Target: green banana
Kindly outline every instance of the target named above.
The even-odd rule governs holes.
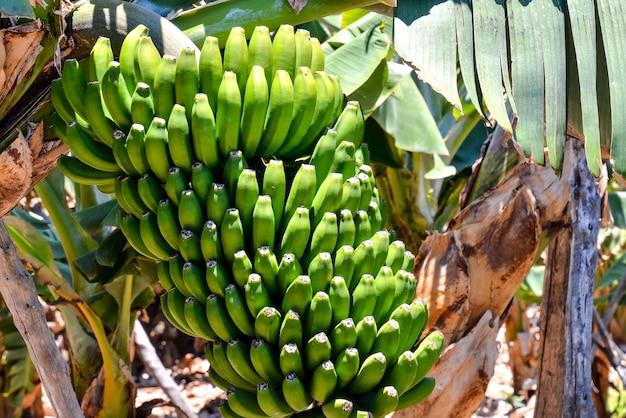
[[[211,366],[207,373],[208,377],[212,384],[213,384],[218,388],[225,392],[233,386]],[[228,407],[228,412],[221,415],[226,418],[231,417],[239,418],[240,416],[234,413],[230,408],[226,402],[224,402],[224,406],[219,410],[222,411],[226,407]]]
[[[89,126],[98,139],[109,147],[113,147],[114,139],[119,138],[123,138],[125,135],[113,121],[107,117],[106,112],[103,106],[100,85],[98,82],[89,82],[86,88],[84,101],[85,107],[84,111],[89,122]]]
[[[206,262],[205,278],[206,282],[211,292],[222,298],[225,298],[224,290],[227,285],[230,284],[230,278],[224,266],[220,264],[217,260],[210,260]]]
[[[161,295],[160,299],[162,311],[167,320],[179,330],[189,335],[193,335],[193,331],[187,327],[186,320],[184,316],[184,301],[185,297],[175,288],[173,288],[169,291]]]
[[[277,309],[271,306],[266,306],[259,311],[255,319],[254,327],[256,336],[264,341],[264,343],[273,345],[274,346],[278,345],[280,329],[282,322],[282,315]]]
[[[244,287],[244,292],[246,303],[251,314],[256,317],[261,310],[268,306],[271,306],[272,303],[268,293],[259,274],[254,273],[249,275],[248,279]]]
[[[358,373],[360,366],[360,358],[359,351],[353,347],[348,347],[337,355],[335,362],[335,366],[337,374],[337,390],[343,390],[353,379]]]
[[[395,410],[401,410],[412,406],[422,401],[427,397],[434,391],[436,384],[435,379],[431,377],[427,377],[422,379],[412,388],[400,396]]]
[[[277,70],[274,75],[270,88],[269,99],[263,134],[258,148],[259,152],[256,154],[267,157],[279,152],[287,137],[291,125],[294,106],[295,94],[292,79],[286,71],[282,70]]]
[[[223,60],[224,72],[229,71],[236,74],[239,87],[239,89],[242,93],[246,87],[246,81],[248,77],[248,56],[249,54],[245,31],[242,27],[233,27],[230,31],[225,44]]]
[[[187,262],[183,265],[182,274],[182,279],[190,293],[188,296],[192,296],[200,301],[204,301],[207,295],[211,293],[206,282],[204,270],[191,262]]]
[[[413,272],[415,267],[415,256],[412,252],[408,250],[404,252],[404,260],[401,269],[402,269],[408,272]]]
[[[237,181],[236,189],[234,194],[235,200],[235,207],[237,207],[239,211],[244,231],[249,236],[252,230],[252,218],[254,207],[259,195],[259,187],[256,175],[256,171],[251,169],[246,168],[241,173]]]
[[[333,107],[332,105],[333,112],[331,118],[332,121],[336,121],[342,112],[345,105],[345,96],[344,96],[339,77],[334,74],[328,75],[333,86],[332,90],[334,94]],[[363,123],[361,122],[357,118],[356,123]]]
[[[355,346],[358,350],[358,351],[364,355],[371,352],[371,349],[375,341],[378,331],[377,323],[373,316],[367,316],[356,323],[357,339]]]
[[[355,148],[353,143],[349,141],[341,141],[337,146],[335,150],[331,166],[329,170],[331,172],[343,173],[344,178],[349,178],[355,175],[356,166],[355,161]]]
[[[181,196],[183,191],[189,188],[189,183],[187,178],[183,172],[179,167],[171,167],[168,171],[167,177],[165,182],[164,187],[167,197],[171,201],[176,205],[179,205]]]
[[[254,264],[254,268],[255,272],[261,275],[262,279],[270,297],[277,298],[281,295],[278,290],[277,276],[278,270],[278,263],[276,257],[268,246],[258,247],[255,253]]]
[[[244,154],[247,158],[254,156],[257,151],[263,135],[267,110],[269,101],[269,86],[262,66],[253,66],[250,71],[245,87],[245,91],[243,99],[240,133],[241,135],[241,147]]]
[[[211,36],[206,36],[200,52],[199,62],[200,86],[200,91],[206,95],[211,108],[216,110],[217,102],[217,96],[223,73],[224,73],[221,53],[218,38]]]
[[[136,171],[129,158],[126,147],[126,139],[122,131],[117,130],[113,139],[112,147],[111,147],[113,156],[116,163],[122,170],[126,174],[137,177],[141,174]]]
[[[156,214],[150,211],[146,211],[139,220],[139,229],[141,238],[150,252],[162,260],[170,261],[170,257],[175,251],[167,242],[159,232]]]
[[[222,158],[227,158],[230,152],[239,149],[239,134],[242,111],[242,102],[241,93],[237,83],[237,75],[231,71],[225,71],[218,91],[217,100],[216,127],[217,143],[219,154]]]
[[[231,283],[224,290],[224,297],[226,308],[233,322],[245,336],[255,337],[255,329],[253,317],[251,317],[248,311],[244,297],[240,292],[240,291],[235,285]]]
[[[344,245],[337,250],[335,254],[334,271],[334,276],[339,276],[343,278],[348,289],[357,285],[352,286],[352,279],[354,275],[355,265],[355,252],[354,248],[348,245]]]
[[[315,368],[312,373],[311,376],[309,392],[311,397],[318,402],[323,403],[329,400],[333,394],[337,385],[337,373],[334,364],[330,361],[324,361]]]
[[[252,384],[239,375],[232,366],[227,356],[227,351],[228,343],[221,340],[218,340],[208,343],[205,352],[211,366],[215,368],[218,373],[231,383],[231,386],[245,390],[252,393],[256,392],[256,385]],[[208,353],[210,349],[212,353]]]
[[[234,281],[242,290],[250,279],[250,276],[253,272],[253,265],[245,250],[240,250],[235,253],[231,264],[232,272],[232,277]],[[253,280],[256,280],[256,276],[255,276]]]
[[[229,153],[223,169],[223,180],[228,192],[231,196],[235,196],[236,186],[239,178],[244,169],[248,168],[248,164],[241,151],[237,150]]]
[[[199,94],[199,72],[198,59],[195,48],[188,47],[184,47],[179,55],[176,67],[175,76],[175,95],[176,103],[183,106],[186,110],[187,119],[191,119],[191,113],[196,94]]]
[[[262,189],[262,194],[270,196],[272,200],[272,206],[275,220],[274,223],[276,230],[281,224],[285,205],[286,191],[286,176],[283,162],[280,160],[273,160],[268,161],[264,171]]]
[[[419,366],[416,356],[410,351],[405,351],[400,355],[395,363],[389,367],[380,383],[382,386],[392,386],[396,388],[399,396],[400,396],[413,387]]]
[[[399,337],[397,345],[397,355],[412,347],[416,340],[408,342],[408,338],[412,327],[411,305],[404,303],[395,308],[389,316],[389,321],[394,320],[398,323],[399,329]],[[385,322],[377,318],[377,323],[381,323]],[[386,356],[392,361],[393,357]]]
[[[275,33],[272,46],[272,68],[274,73],[279,70],[286,71],[289,76],[293,79],[296,67],[296,43],[294,27],[287,24],[282,24]]]
[[[243,416],[251,418],[265,418],[267,416],[260,407],[257,401],[255,394],[247,391],[233,388],[229,388],[226,392],[227,400],[226,402],[232,411],[239,416]]]
[[[355,214],[359,208],[360,203],[361,199],[361,187],[359,178],[357,176],[353,176],[348,178],[344,183],[342,194],[342,198],[341,207],[348,210],[353,214]]]
[[[372,390],[377,386],[384,376],[387,366],[387,359],[382,353],[377,352],[370,355],[364,359],[356,375],[350,384],[349,391],[354,394],[363,394]]]
[[[395,286],[394,298],[391,306],[397,306],[403,303],[406,303],[410,296],[413,285],[412,281],[416,280],[415,279],[412,273],[409,273],[404,270],[399,270],[394,277],[395,279]]]
[[[143,174],[136,182],[136,192],[143,203],[149,210],[155,213],[158,211],[159,202],[167,197],[165,192],[159,181],[149,174]]]
[[[296,50],[296,54],[295,65],[296,69],[300,67],[311,67],[312,53],[312,45],[310,41],[310,32],[305,29],[297,29],[295,33]]]
[[[397,354],[399,346],[401,329],[399,323],[394,319],[390,319],[379,327],[376,338],[371,350],[373,352],[379,352],[383,354],[388,361],[390,367],[397,358]]]
[[[174,326],[182,332],[184,332],[185,327],[176,320],[172,312],[169,307],[168,294],[170,292],[164,292],[159,298],[161,310],[167,321],[168,321]]]
[[[313,399],[308,392],[303,381],[298,377],[296,373],[288,373],[282,381],[282,385],[281,386],[283,395],[288,405],[294,410],[299,412],[307,410],[313,401]]]
[[[79,61],[75,59],[67,59],[64,63],[62,71],[62,84],[65,97],[69,103],[74,112],[79,115],[83,120],[87,120],[84,104],[87,82],[81,69]]]
[[[352,292],[352,306],[350,312],[350,317],[352,317],[355,322],[361,321],[364,317],[372,315],[376,302],[377,297],[374,277],[369,274],[363,274],[357,285]]]
[[[224,184],[220,183],[214,183],[209,190],[206,207],[208,219],[214,221],[217,226],[220,227],[225,214],[230,206],[230,198],[227,190]]]
[[[191,173],[190,182],[191,186],[202,205],[206,205],[206,204],[210,190],[215,179],[213,174],[209,168],[200,161],[196,161],[191,166]]]
[[[140,37],[149,35],[149,29],[142,24],[139,24],[126,35],[122,43],[119,55],[120,71],[123,77],[125,85],[129,94],[134,91],[137,80],[135,80],[135,58],[137,53],[137,49]]]
[[[373,195],[373,188],[371,183],[367,174],[361,172],[357,174],[357,178],[360,180],[361,186],[361,200],[359,205],[359,209],[366,212],[369,207],[369,204]]]
[[[245,248],[245,243],[243,227],[239,214],[239,211],[235,208],[228,208],[222,220],[220,232],[224,256],[228,264],[232,265],[234,258],[234,254]]]
[[[390,243],[385,261],[385,265],[389,266],[392,270],[394,274],[401,269],[404,262],[404,254],[406,250],[405,246],[403,242],[399,240],[396,240]]]
[[[75,112],[69,102],[64,91],[63,82],[62,78],[59,78],[52,80],[50,85],[51,101],[56,112],[61,118],[65,124],[77,120],[77,116]]]
[[[189,177],[191,173],[191,166],[196,160],[190,139],[190,130],[185,107],[179,104],[175,104],[172,109],[167,121],[168,141],[168,149],[173,165],[179,167]]]
[[[151,122],[155,115],[154,99],[152,95],[151,88],[149,85],[143,82],[138,82],[134,91],[131,97],[131,116],[133,124],[139,124],[147,127]]]
[[[207,95],[203,93],[198,93],[194,98],[193,105],[191,109],[191,121],[192,143],[194,153],[197,159],[205,164],[211,170],[218,168],[220,161],[220,156],[218,150],[216,131],[216,123],[214,113],[212,109]]]
[[[311,44],[312,51],[311,56],[311,62],[310,67],[312,72],[315,73],[318,71],[324,71],[325,57],[323,49],[320,42],[318,38],[312,37],[309,41]]]
[[[351,305],[351,296],[344,278],[340,276],[336,276],[331,279],[328,293],[332,307],[332,320],[331,325],[335,326],[341,322],[344,318],[348,318]]]
[[[379,206],[377,202],[373,200],[371,200],[367,209],[368,216],[370,220],[372,231],[380,230],[384,227],[382,214]]]
[[[316,193],[311,205],[312,227],[317,226],[326,212],[331,212],[336,213],[340,208],[339,206],[341,202],[343,187],[343,175],[338,173],[330,173],[322,183]]]
[[[131,110],[131,94],[134,90],[135,84],[132,85],[132,89],[128,91],[125,79],[121,72],[121,64],[115,61],[111,61],[108,66],[101,83],[101,92],[103,101],[108,112],[114,122],[121,130],[126,131],[132,126]],[[66,92],[72,91],[67,89],[64,84],[64,88]],[[72,96],[75,93],[65,93]],[[63,78],[65,82],[65,75]]]
[[[273,386],[278,387],[283,382],[283,376],[280,368],[278,355],[274,351],[271,344],[263,339],[257,339],[253,339],[250,348],[250,360],[256,372],[267,382]]]
[[[168,172],[172,164],[169,154],[168,143],[168,134],[165,120],[155,116],[147,130],[145,136],[145,152],[151,171],[161,182],[165,183],[167,178]]]
[[[218,339],[217,335],[210,326],[210,325],[206,317],[205,306],[193,297],[189,297],[185,300],[184,309],[184,315],[188,326],[194,333],[198,337],[203,338],[209,341],[214,341]]]
[[[317,88],[314,76],[309,68],[302,66],[298,66],[293,84],[294,94],[294,101],[292,121],[291,125],[287,134],[287,138],[281,149],[281,154],[287,154],[298,146],[307,133],[314,115],[315,107],[317,99]]]
[[[170,256],[169,263],[170,276],[175,286],[179,291],[185,295],[191,295],[191,291],[187,287],[186,283],[183,279],[182,273],[183,267],[186,261],[183,258],[179,253],[176,253]],[[204,303],[204,298],[199,301]]]
[[[302,206],[297,208],[286,225],[281,238],[279,255],[280,253],[281,256],[287,253],[292,253],[299,259],[304,255],[308,242],[311,231],[311,227],[309,217],[309,211],[306,207]]]
[[[338,227],[338,234],[335,248],[334,250],[336,251],[345,245],[349,246],[353,246],[356,233],[356,227],[354,223],[352,212],[348,209],[342,209],[339,216]]]
[[[278,346],[281,347],[287,344],[293,343],[299,347],[303,347],[303,325],[301,319],[301,315],[297,312],[289,309],[284,315],[279,331]]]
[[[215,294],[212,293],[207,296],[205,305],[206,311],[206,316],[211,327],[221,340],[228,341],[244,336],[233,322],[227,311],[224,300]]]
[[[161,260],[157,260],[157,276],[163,288],[168,291],[175,286],[172,280],[169,270],[169,262]]]
[[[303,207],[307,208],[311,207],[317,189],[316,174],[316,168],[314,165],[306,164],[301,164],[291,183],[291,187],[285,205],[282,223],[286,224],[299,207]]]
[[[128,135],[126,137],[126,152],[127,150],[129,160],[136,171],[141,174],[146,174],[151,172],[150,166],[145,151],[145,130],[142,125],[134,124],[130,127]]]
[[[247,381],[253,384],[259,385],[263,380],[255,370],[251,362],[249,352],[248,345],[244,342],[238,339],[231,339],[228,343],[226,351],[227,357],[235,371]]]
[[[374,262],[372,266],[372,271],[377,273],[385,263],[390,243],[390,235],[388,231],[384,230],[379,230],[370,238],[374,245]]]
[[[151,259],[158,259],[146,246],[141,237],[139,229],[139,219],[132,214],[123,212],[120,215],[120,227],[133,249],[142,255]]]
[[[316,254],[326,252],[330,253],[335,249],[338,238],[338,232],[337,215],[332,212],[326,212],[323,215],[319,223],[312,232],[311,236],[311,240],[307,254],[303,261],[303,265],[307,265]]]
[[[270,248],[274,248],[276,230],[275,225],[275,218],[272,206],[272,198],[267,195],[260,195],[257,199],[254,205],[252,216],[252,232],[251,236],[252,240],[252,247],[257,249],[264,246]]]
[[[283,295],[288,287],[298,276],[302,274],[302,269],[297,259],[294,254],[288,253],[281,258],[281,261],[278,267],[277,277],[278,291]]]
[[[354,143],[355,148],[359,147],[364,135],[364,120],[360,105],[358,101],[348,101],[338,118],[333,127],[337,132],[337,145],[342,141],[349,141]]]
[[[223,260],[223,256],[221,246],[221,242],[218,235],[218,228],[214,221],[208,220],[204,225],[200,237],[200,245],[202,256],[204,260],[215,260],[219,261]]]
[[[422,299],[417,299],[410,304],[411,322],[411,326],[404,342],[404,349],[412,349],[425,328],[428,321],[428,313],[426,304]]]
[[[335,398],[329,400],[322,405],[322,412],[326,418],[348,418],[351,414],[354,408],[354,404],[350,400],[339,398]]]
[[[144,212],[148,210],[147,206],[143,202],[140,198],[137,191],[138,187],[137,181],[135,178],[128,176],[121,176],[116,179],[116,195],[119,204],[126,212],[131,213],[138,218],[141,217]]]
[[[327,178],[331,168],[337,146],[336,138],[337,134],[333,129],[327,129],[323,136],[320,137],[316,144],[310,159],[310,163],[316,167],[316,180],[318,185],[321,185],[323,181]]]
[[[266,382],[262,382],[257,387],[257,400],[262,410],[269,416],[279,417],[292,415],[295,411],[288,405],[280,391],[274,388]]]
[[[222,417],[227,418],[242,418],[242,416],[234,412],[230,406],[227,400],[224,400],[219,408],[219,411]]]
[[[304,345],[304,349],[303,356],[304,364],[307,370],[312,371],[317,368],[321,364],[330,360],[332,352],[331,342],[325,332],[321,332],[311,337]]]
[[[387,415],[396,410],[399,400],[398,392],[394,386],[383,386],[370,396],[363,397],[362,406],[370,412],[374,418],[383,418]]]
[[[175,93],[175,85],[177,61],[176,57],[166,54],[163,55],[155,73],[153,89],[155,115],[167,121],[176,102]]]
[[[329,331],[332,319],[332,308],[329,296],[326,292],[318,291],[311,300],[309,308],[306,314],[303,326],[304,330],[304,337],[307,338],[321,332],[327,332]]]
[[[291,309],[298,313],[300,316],[304,317],[310,302],[313,296],[313,293],[311,279],[305,275],[299,275],[288,287],[284,294],[281,306],[281,311],[286,312]]]
[[[391,268],[387,266],[384,266],[380,268],[374,282],[377,295],[374,310],[372,314],[376,319],[377,321],[384,322],[389,317],[390,311],[393,305],[396,285],[395,277]]]
[[[370,240],[365,240],[356,248],[354,254],[355,264],[355,268],[353,273],[353,277],[350,283],[350,290],[353,291],[358,284],[363,275],[373,271],[374,256],[374,243]]]
[[[98,170],[120,174],[122,171],[115,160],[111,148],[104,143],[96,141],[89,136],[89,134],[82,129],[77,122],[69,122],[66,128],[66,139],[68,144],[71,149],[74,156],[86,164]]]
[[[259,66],[263,68],[265,74],[272,74],[272,65],[273,57],[272,42],[269,29],[265,26],[256,26],[254,29],[249,41],[248,50],[248,74],[252,71],[251,69],[255,66]]]
[[[413,383],[416,384],[423,379],[435,364],[442,352],[444,343],[444,335],[438,330],[432,332],[420,341],[417,347],[413,352],[418,361],[418,371]]]
[[[310,279],[313,292],[326,291],[333,277],[333,266],[331,254],[327,252],[318,253],[308,266],[307,273]]]
[[[357,339],[356,327],[352,318],[346,318],[337,324],[330,333],[329,337],[332,348],[331,358],[335,359],[341,353],[347,348],[354,347],[356,343]]]
[[[281,351],[279,355],[279,362],[281,371],[283,375],[287,375],[290,373],[295,373],[300,379],[304,379],[309,376],[305,373],[304,364],[297,343],[288,343],[280,347]]]
[[[153,87],[157,68],[161,60],[161,56],[158,50],[154,44],[150,36],[140,36],[137,44],[137,48],[134,57],[134,74],[136,83],[143,82]]]
[[[203,205],[195,194],[194,189],[187,189],[182,192],[178,206],[178,216],[181,228],[190,230],[199,236],[201,234],[204,224],[204,214]]]

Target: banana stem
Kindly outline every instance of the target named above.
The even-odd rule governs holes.
[[[131,329],[131,320],[134,324],[134,318],[131,318],[132,290],[133,288],[133,275],[129,274],[124,277],[124,290],[122,302],[119,310],[117,336],[116,350],[120,357],[126,364],[130,364],[130,355],[129,344]]]
[[[48,178],[41,180],[35,187],[35,190],[45,206],[56,229],[67,259],[68,259],[72,275],[74,291],[81,295],[86,293],[88,285],[87,281],[74,265],[73,260],[85,253],[96,248],[98,244],[85,231],[71,214],[65,203],[65,196],[58,196],[50,184]]]
[[[201,46],[206,36],[214,36],[219,39],[221,48],[225,45],[226,38],[232,27],[238,26],[243,27],[249,35],[255,26],[267,26],[272,32],[282,24],[296,25],[348,10],[377,4],[382,2],[377,0],[324,0],[310,1],[298,14],[285,0],[220,0],[184,12],[172,19],[172,23],[185,33],[197,46]]]

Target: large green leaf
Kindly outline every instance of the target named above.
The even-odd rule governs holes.
[[[588,163],[593,173],[598,175],[603,159],[613,157],[617,173],[626,173],[626,118],[622,115],[626,104],[626,44],[626,3],[620,0],[401,0],[396,10],[394,44],[400,55],[416,69],[420,77],[459,109],[457,87],[462,76],[470,100],[477,106],[484,105],[490,117],[507,130],[512,130],[511,115],[517,120],[515,136],[528,156],[539,162],[544,162],[544,150],[547,146],[550,164],[559,172],[562,166],[566,128],[568,123],[584,135]]]

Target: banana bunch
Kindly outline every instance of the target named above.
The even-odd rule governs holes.
[[[80,62],[74,59],[65,60],[61,78],[52,82],[52,101],[56,109],[55,132],[71,146],[73,157],[62,157],[58,165],[68,177],[78,182],[97,185],[112,193],[115,178],[122,174],[134,176],[150,173],[164,183],[170,166],[177,166],[188,176],[194,162],[202,162],[209,170],[223,167],[231,151],[241,150],[245,158],[262,157],[295,158],[309,153],[324,129],[334,123],[343,107],[343,96],[338,78],[324,72],[324,55],[320,43],[305,30],[282,25],[272,39],[267,27],[256,27],[248,43],[243,28],[232,28],[222,54],[216,38],[208,36],[200,51],[189,48],[182,50],[179,56],[161,55],[153,43],[145,26],[139,25],[126,36],[116,61],[108,38],[102,37],[97,40],[88,58]]]
[[[74,156],[60,158],[59,167],[74,181],[98,186],[115,194],[121,209],[120,226],[131,246],[143,256],[156,260],[159,279],[166,291],[160,298],[164,316],[182,332],[208,340],[206,351],[212,381],[228,393],[221,410],[224,417],[313,416],[338,417],[361,416],[379,417],[422,401],[434,388],[434,380],[425,376],[441,354],[444,336],[437,331],[424,335],[428,307],[415,297],[414,255],[384,227],[387,211],[377,189],[366,143],[362,144],[364,121],[358,102],[345,102],[337,78],[323,72],[323,53],[318,41],[304,31],[283,25],[271,39],[268,28],[256,28],[248,42],[242,28],[233,28],[222,53],[215,38],[208,37],[200,52],[184,49],[178,57],[160,55],[142,25],[125,38],[117,62],[107,38],[98,39],[87,62],[65,61],[62,77],[52,83],[52,99],[58,114],[54,129],[69,145]]]

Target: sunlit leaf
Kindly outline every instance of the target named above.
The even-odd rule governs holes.
[[[3,219],[7,227],[7,229],[15,245],[23,252],[35,259],[40,261],[44,265],[51,268],[55,268],[53,255],[49,244],[34,227],[27,222],[14,216],[7,215]]]
[[[450,165],[446,165],[438,154],[433,154],[434,161],[434,165],[432,169],[425,173],[424,177],[431,180],[447,178],[452,176],[456,174],[456,168]]]

